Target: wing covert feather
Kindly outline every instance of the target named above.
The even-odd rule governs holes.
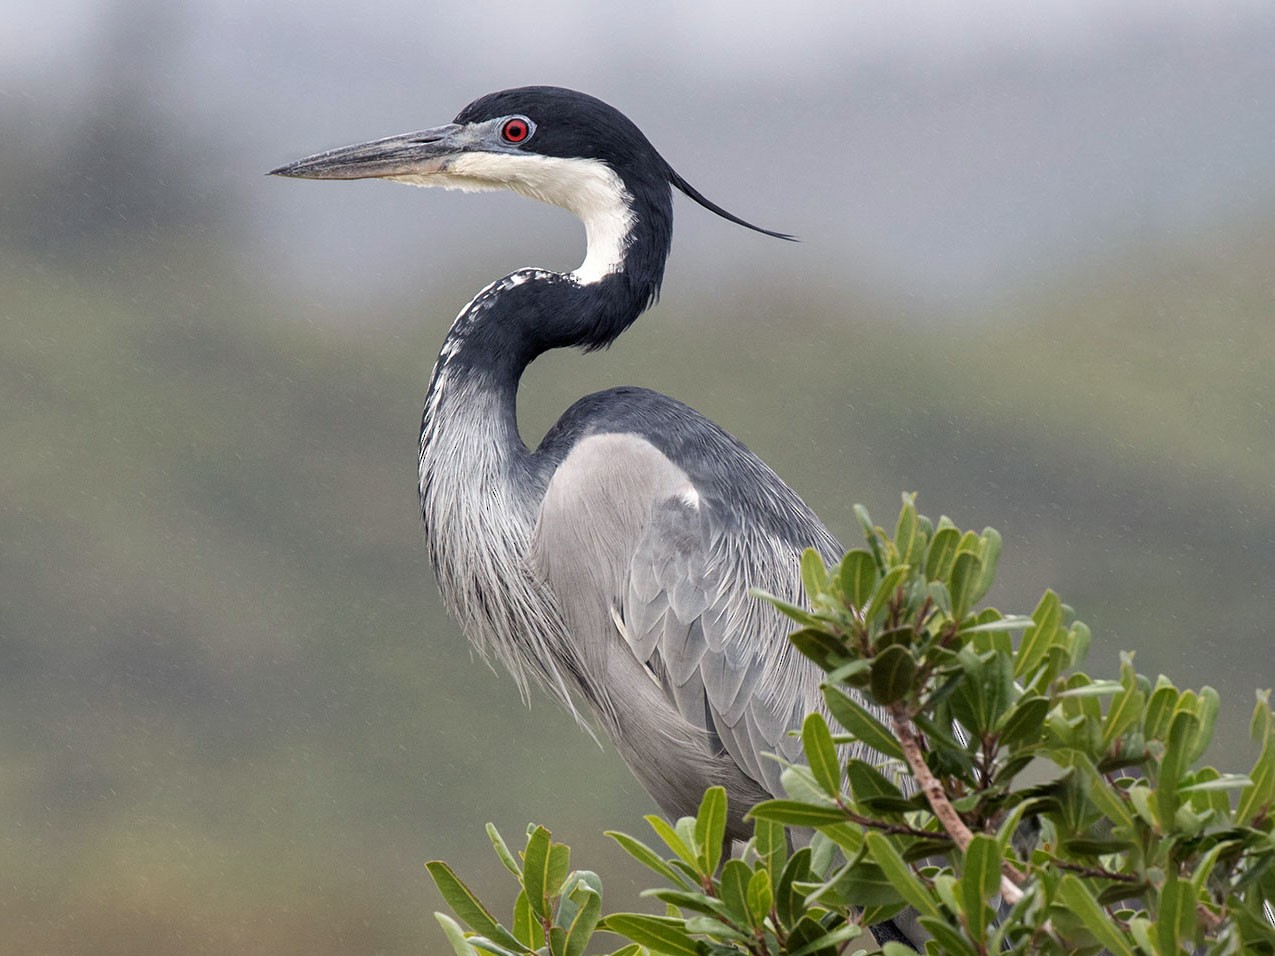
[[[799,742],[787,732],[799,727],[803,713],[819,705],[819,671],[791,647],[786,620],[766,603],[748,595],[755,586],[798,603],[802,601],[799,551],[787,542],[722,519],[723,509],[699,494],[672,496],[654,505],[650,522],[633,556],[621,611],[632,649],[649,665],[657,659],[677,689],[672,696],[678,702],[687,696],[681,685],[690,682],[701,688],[712,729],[742,768],[774,794],[779,792],[780,767],[764,754],[778,754],[791,761],[800,757]],[[700,718],[682,710],[688,720]]]

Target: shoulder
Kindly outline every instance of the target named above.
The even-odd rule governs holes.
[[[737,524],[786,540],[797,549],[813,546],[830,558],[840,551],[835,540],[801,498],[777,474],[739,440],[686,404],[648,389],[624,386],[595,393],[576,401],[546,435],[536,455],[549,478],[569,463],[573,483],[591,481],[608,473],[614,462],[643,463],[642,473],[655,477],[649,470],[656,454],[676,475],[675,485],[688,485],[702,503],[728,525]]]

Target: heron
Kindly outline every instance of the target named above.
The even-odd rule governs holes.
[[[420,430],[419,494],[430,558],[447,609],[482,655],[502,663],[523,691],[538,684],[583,722],[600,728],[663,812],[673,817],[693,814],[707,787],[721,785],[729,797],[728,839],[747,840],[746,812],[759,801],[781,794],[782,762],[801,760],[800,743],[791,733],[820,702],[821,671],[793,649],[783,617],[749,593],[753,587],[801,603],[800,558],[808,547],[832,562],[844,552],[832,534],[793,489],[740,441],[681,402],[642,387],[618,387],[582,397],[563,414],[533,451],[524,444],[516,420],[520,376],[533,360],[548,350],[575,346],[588,352],[608,346],[657,300],[671,243],[674,189],[727,221],[774,238],[793,237],[754,225],[712,202],[680,176],[627,116],[595,97],[557,87],[529,86],[487,94],[467,106],[447,125],[321,152],[271,171],[285,177],[337,180],[372,178],[469,191],[506,189],[569,210],[584,223],[586,258],[572,273],[525,267],[490,284],[462,309],[447,333],[429,381]],[[905,939],[892,924],[873,928],[878,939]]]

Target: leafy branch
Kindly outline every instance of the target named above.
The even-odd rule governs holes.
[[[1221,700],[1211,688],[1181,690],[1167,678],[1137,674],[1131,654],[1122,655],[1118,678],[1096,680],[1079,671],[1091,634],[1053,592],[1046,592],[1029,617],[977,607],[992,584],[1001,543],[996,531],[962,532],[946,519],[931,523],[907,496],[891,535],[856,508],[867,543],[830,568],[812,551],[802,561],[806,608],[763,596],[795,621],[794,645],[824,671],[823,704],[799,729],[806,761],[783,769],[786,796],[753,806],[754,837],[733,858],[722,861],[727,799],[720,789],[709,790],[696,816],[672,822],[649,816],[659,849],[623,833],[609,834],[661,882],[645,894],[665,905],[663,914],[602,913],[602,887],[596,873],[569,870],[569,851],[540,827],[529,828],[526,848],[516,858],[492,829],[493,846],[521,886],[511,925],[500,924],[444,863],[430,863],[430,873],[460,922],[438,915],[458,956],[584,956],[596,931],[621,937],[614,955],[726,956],[845,956],[864,927],[909,911],[927,936],[927,952],[966,956],[993,954],[1275,954],[1275,724],[1267,692],[1258,695],[1250,727],[1259,755],[1248,774],[1229,774],[1198,764],[1211,739]],[[884,944],[889,956],[910,952],[902,943]]]

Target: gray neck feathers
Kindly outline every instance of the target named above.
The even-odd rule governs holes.
[[[511,673],[525,699],[530,682],[541,685],[583,723],[571,698],[568,681],[571,667],[564,625],[550,593],[530,574],[525,561],[543,489],[517,430],[515,401],[519,369],[503,371],[486,367],[474,352],[483,345],[473,340],[501,285],[516,278],[510,277],[485,290],[459,315],[440,352],[427,395],[420,439],[419,490],[429,552],[446,607],[487,662],[497,661]]]

